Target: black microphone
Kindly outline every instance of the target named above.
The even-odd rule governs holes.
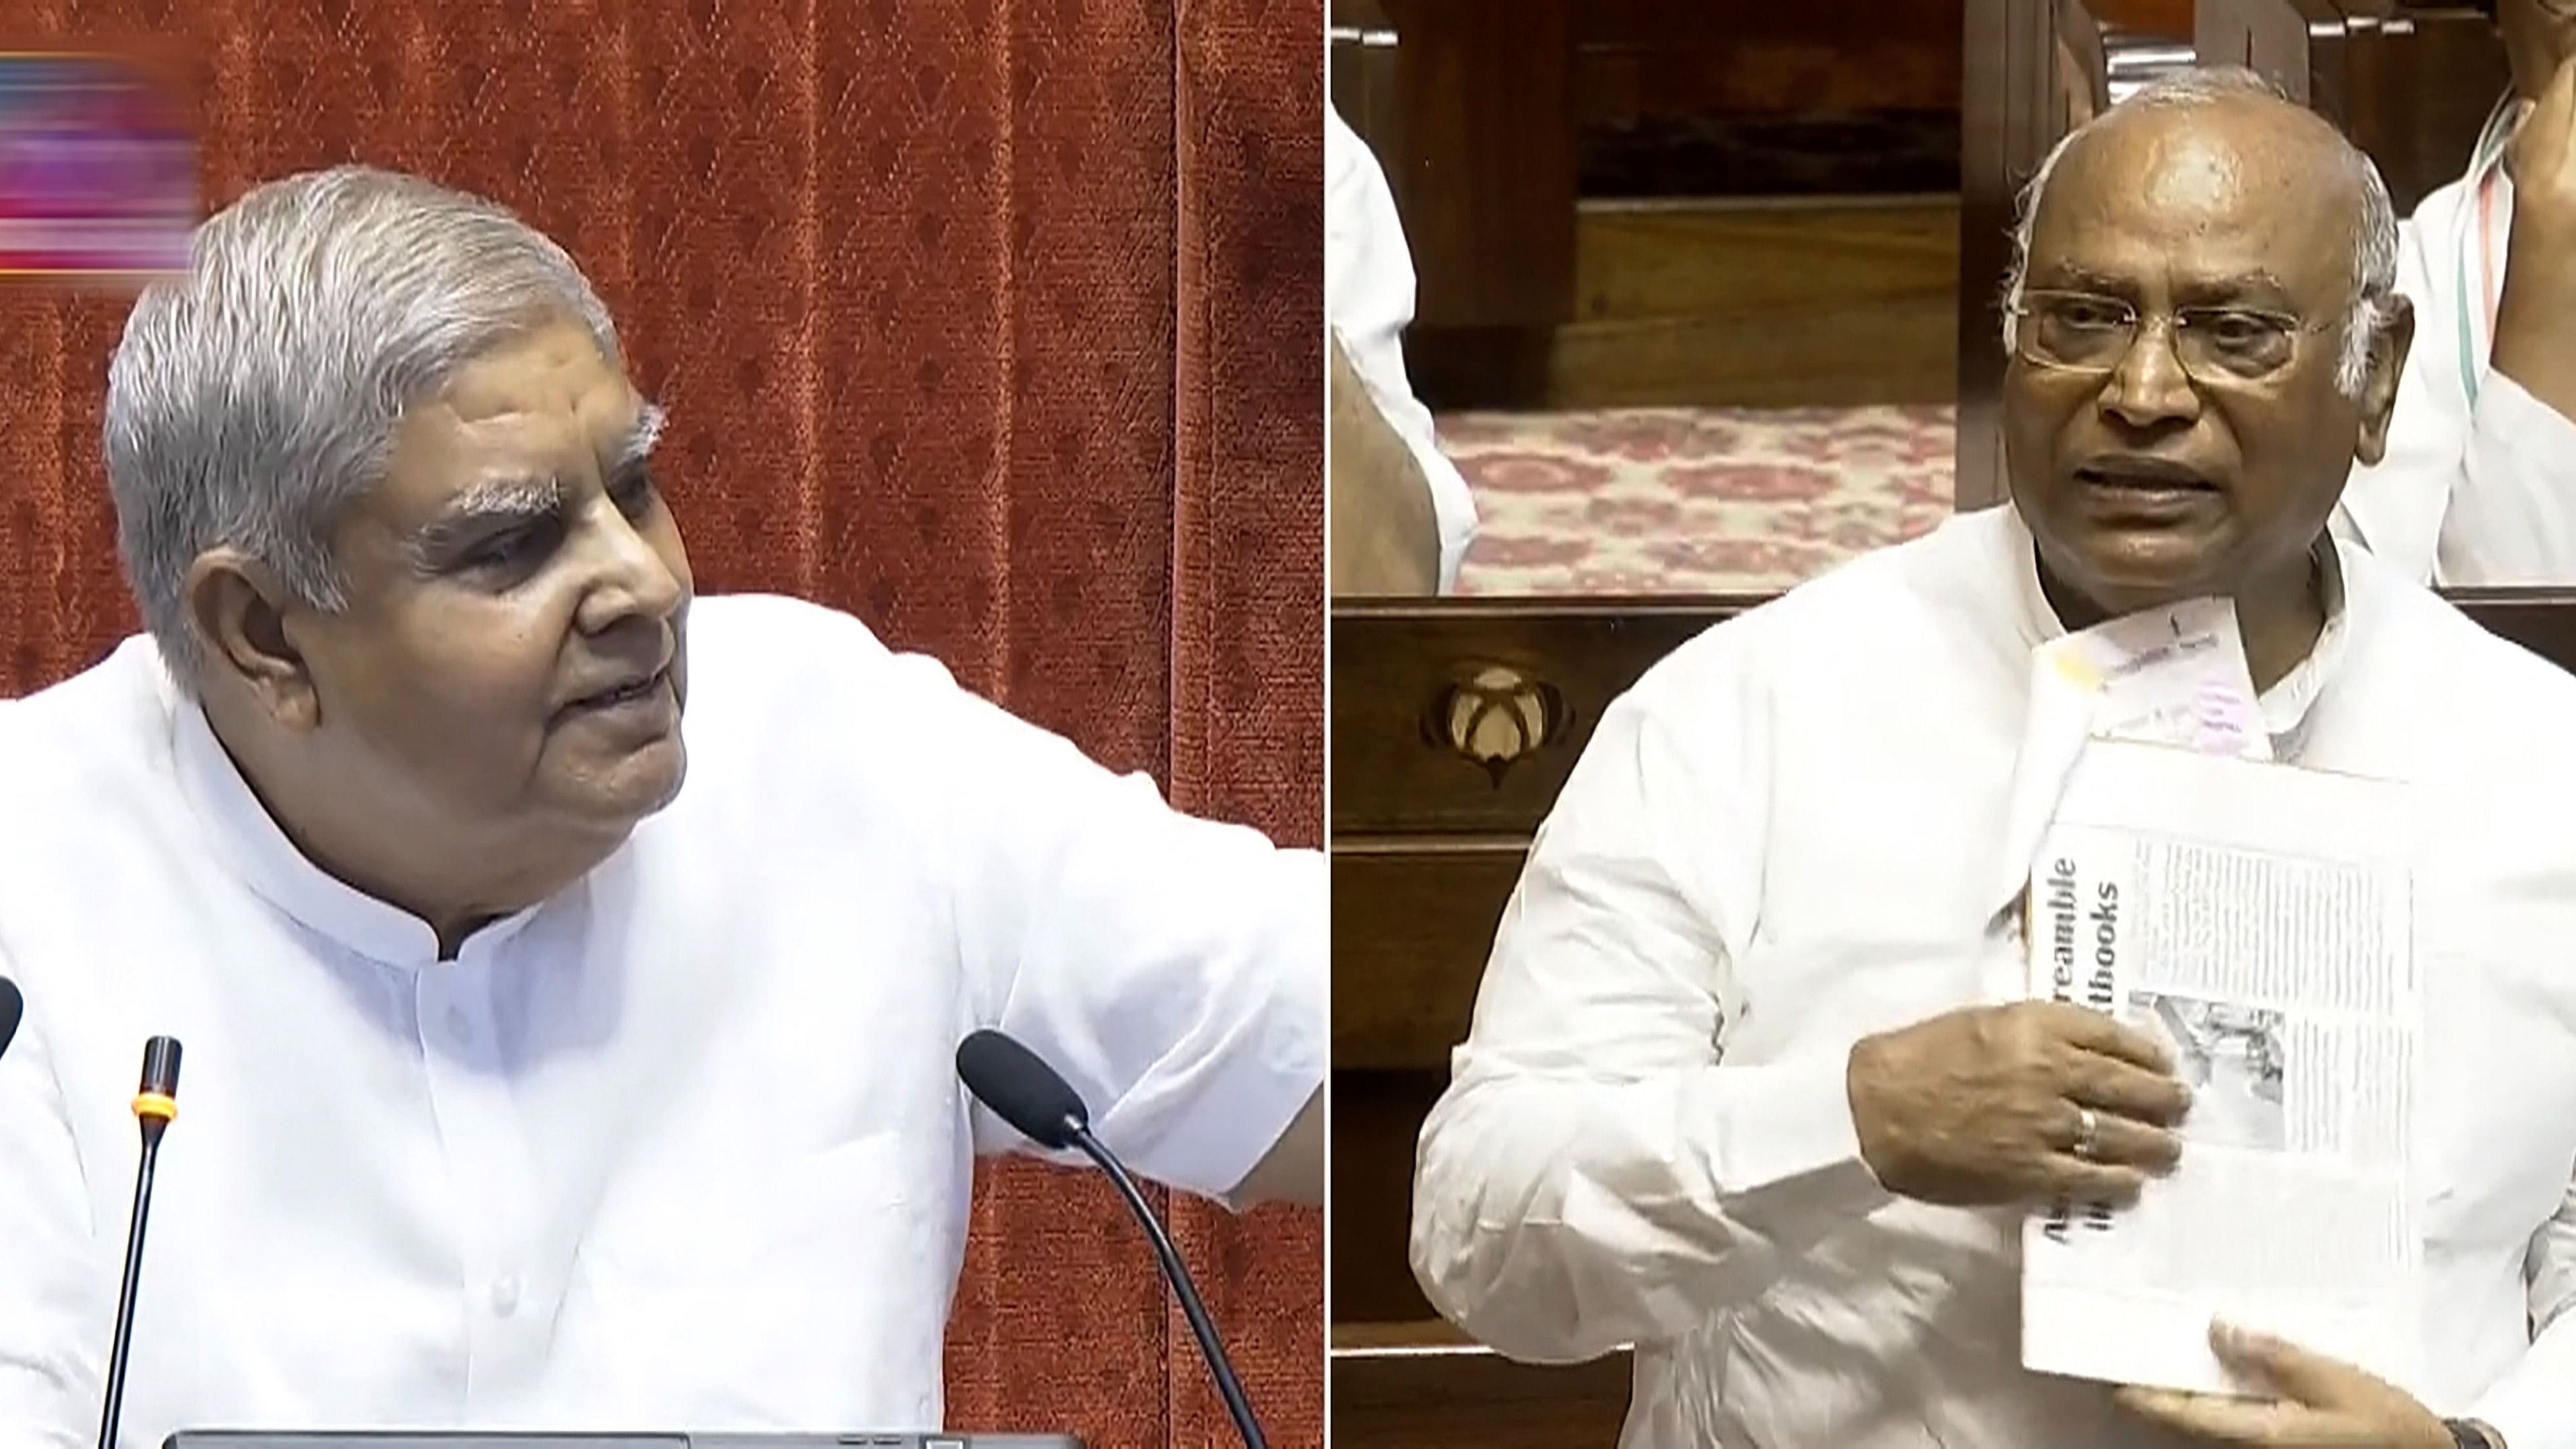
[[[0,977],[0,1055],[5,1055],[23,1018],[24,1000],[19,988],[6,977]]]
[[[967,1035],[956,1052],[959,1078],[979,1101],[1028,1139],[1050,1149],[1078,1148],[1107,1174],[1145,1230],[1163,1272],[1175,1292],[1229,1414],[1248,1449],[1267,1448],[1235,1372],[1187,1270],[1164,1227],[1123,1165],[1089,1130],[1087,1106],[1063,1076],[1016,1039],[996,1030],[980,1029]]]
[[[176,1094],[181,1066],[181,1045],[174,1037],[153,1037],[146,1043],[140,1086],[131,1106],[141,1131],[141,1153],[128,1237],[97,1449],[115,1449],[146,1229],[159,1147],[166,1130],[177,1114]]]

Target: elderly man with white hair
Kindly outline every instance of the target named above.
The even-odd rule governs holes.
[[[662,414],[630,384],[607,311],[567,254],[499,208],[404,176],[347,167],[262,185],[199,229],[187,271],[140,296],[109,370],[105,451],[128,575],[149,631],[82,676],[0,710],[0,969],[25,987],[27,1024],[0,1065],[0,1446],[71,1449],[95,1433],[135,1152],[128,1101],[144,1039],[167,1032],[186,1045],[186,1118],[163,1160],[122,1442],[143,1449],[178,1428],[938,1429],[944,1325],[962,1256],[973,1154],[1029,1146],[963,1097],[951,1053],[972,1029],[1004,1028],[1056,1063],[1090,1102],[1101,1137],[1154,1179],[1227,1200],[1320,1199],[1326,885],[1318,856],[1170,811],[1147,780],[1116,777],[834,611],[777,597],[700,598],[649,463]]]
[[[1499,930],[1467,1041],[1420,1140],[1412,1248],[1417,1275],[1439,1309],[1506,1354],[1567,1362],[1635,1346],[1627,1446],[1748,1449],[2108,1449],[2194,1443],[2576,1449],[2576,764],[2576,679],[2489,634],[2384,560],[2331,539],[2327,524],[2352,464],[2380,454],[2412,320],[2395,288],[2396,224],[2376,171],[2329,127],[2241,73],[2190,73],[2151,87],[2068,139],[2033,183],[2010,300],[2012,358],[2003,393],[2010,501],[1869,557],[1687,642],[1606,712],[1541,833]],[[2023,1001],[2022,860],[2011,824],[2037,651],[2069,630],[2198,597],[2232,603],[2274,759],[2403,783],[2419,824],[2417,950],[2427,981],[2413,1154],[2426,1171],[2421,1377],[2398,1386],[2291,1345],[2217,1333],[2212,1344],[2250,1397],[2201,1399],[2123,1390],[2022,1368],[2018,1293],[2022,1223],[2035,1205],[2127,1200],[2196,1151],[2176,1130],[2190,1109],[2163,1043],[2077,1005]]]

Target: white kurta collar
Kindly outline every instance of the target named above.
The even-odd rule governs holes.
[[[285,835],[238,770],[195,701],[182,694],[164,674],[164,696],[171,708],[176,771],[195,815],[208,832],[210,845],[246,887],[295,921],[365,958],[400,967],[434,966],[441,961],[435,928],[420,918],[358,890],[319,868]],[[494,950],[516,935],[543,905],[491,923],[467,939],[463,954],[477,955]]]
[[[2291,759],[2308,730],[2310,713],[2322,689],[2340,665],[2348,630],[2347,569],[2341,552],[2348,545],[2328,535],[2315,548],[2322,570],[2326,621],[2313,651],[2259,697],[2258,703],[2277,758]],[[2016,508],[2007,504],[2001,511],[2008,515],[2006,531],[2014,560],[2020,624],[2026,645],[2034,649],[2067,633],[2046,596],[2038,572],[2035,542]]]

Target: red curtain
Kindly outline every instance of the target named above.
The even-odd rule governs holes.
[[[663,473],[704,589],[785,591],[853,610],[898,644],[938,653],[964,681],[1122,768],[1152,771],[1184,808],[1259,824],[1287,843],[1318,844],[1321,825],[1320,0],[0,0],[8,36],[180,35],[193,53],[209,200],[218,206],[261,178],[351,158],[412,171],[507,202],[574,252],[616,312],[638,383],[670,411]],[[1105,1188],[1084,1176],[1008,1164],[984,1172],[951,1337],[951,1422],[962,1428],[1070,1427],[1099,1449],[1224,1443],[1232,1434],[1135,1232]],[[24,692],[86,667],[132,628],[97,451],[104,364],[123,303],[16,290],[0,306],[0,684]],[[1174,1201],[1175,1226],[1275,1442],[1322,1440],[1321,1233],[1314,1213],[1226,1214]]]

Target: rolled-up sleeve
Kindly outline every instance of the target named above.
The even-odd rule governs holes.
[[[973,762],[946,785],[942,825],[956,889],[959,938],[975,1024],[1009,1032],[1060,1071],[1084,1098],[1099,1138],[1139,1174],[1217,1200],[1236,1190],[1323,1086],[1327,1063],[1328,883],[1320,852],[1281,848],[1254,828],[1191,817],[1170,807],[1148,777],[1111,773],[1064,740],[959,689],[928,660],[905,660],[949,758]],[[979,1107],[974,1128],[981,1151],[1033,1149]]]
[[[1733,969],[1758,909],[1764,841],[1762,710],[1737,670],[1674,676],[1670,661],[1608,711],[1539,835],[1499,932],[1452,1081],[1421,1133],[1412,1221],[1414,1272],[1439,1311],[1503,1353],[1535,1361],[1576,1361],[1699,1326],[1716,1306],[1757,1295],[1807,1246],[1888,1200],[1858,1152],[1841,1049],[1753,1065],[1724,1060],[1725,1023],[1745,1008]],[[1666,706],[1686,696],[1686,718],[1665,718]]]

